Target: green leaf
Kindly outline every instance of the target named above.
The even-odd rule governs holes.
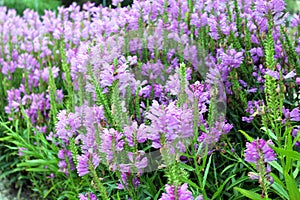
[[[203,179],[202,186],[202,190],[204,190],[205,185],[209,170],[211,162],[212,156],[214,154],[211,154],[208,161],[204,174]]]
[[[232,170],[232,169],[236,164],[235,162],[234,164],[228,165],[228,166],[224,168],[220,174],[220,175],[224,175],[222,174],[224,173],[228,170]]]
[[[296,168],[293,173],[293,176],[296,177],[297,177],[300,169],[300,162],[297,162],[297,164]]]
[[[277,137],[270,129],[266,129],[266,127],[262,127],[261,129],[265,131],[269,136],[271,138],[275,141],[278,141]]]
[[[49,166],[51,164],[55,164],[58,162],[54,161],[46,160],[38,159],[34,159],[36,160],[27,160],[26,162],[18,164],[17,166],[20,167],[26,167],[39,166],[41,165],[45,166]]]
[[[239,130],[239,132],[241,132],[246,138],[249,142],[252,142],[254,139],[245,132],[243,130]]]
[[[284,199],[288,199],[289,200],[289,196],[287,192],[281,185],[276,182],[274,182],[271,186],[276,192],[277,190],[278,195],[280,195],[280,197]]]
[[[194,171],[196,170],[192,167],[184,163],[180,163],[179,166],[179,167],[189,171]]]
[[[231,175],[233,176],[228,177],[221,185],[218,189],[214,194],[212,198],[212,200],[218,197],[219,197],[219,196],[223,190],[224,187],[230,179],[234,177],[236,175]]]
[[[273,161],[268,163],[270,164],[270,165],[276,169],[277,169],[277,171],[281,173],[282,174],[283,174],[283,170],[281,166],[279,165],[277,161]]]
[[[299,200],[300,198],[300,193],[296,182],[294,178],[292,178],[289,174],[285,173],[285,178],[288,191],[290,198],[290,200]]]
[[[0,141],[10,141],[12,138],[12,136],[8,136],[0,138]]]
[[[245,177],[242,177],[239,179],[232,182],[232,184],[227,187],[226,187],[225,191],[228,191],[233,187],[245,181],[245,180],[249,180],[249,178],[244,176]]]
[[[287,150],[283,149],[272,146],[270,147],[272,148],[279,154],[287,156],[289,158],[294,159],[300,161],[300,153],[296,152],[297,151]]]
[[[199,188],[199,186],[195,183],[193,182],[189,179],[183,176],[179,178],[181,179],[180,180],[183,182],[185,182],[190,186],[191,186],[195,188]]]
[[[154,198],[154,200],[157,200],[159,197],[160,193],[163,189],[162,187],[157,193]]]
[[[263,198],[258,194],[254,192],[240,188],[236,187],[234,189],[238,191],[245,196],[253,200],[264,200],[264,198]]]
[[[278,184],[283,187],[285,187],[284,183],[278,178],[278,176],[271,172],[270,175],[274,178],[274,182]]]

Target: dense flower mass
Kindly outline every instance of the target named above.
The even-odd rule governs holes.
[[[55,199],[117,199],[151,199],[160,197],[161,200],[216,199],[240,198],[233,189],[237,179],[244,188],[245,183],[240,171],[230,171],[226,166],[233,166],[234,170],[242,170],[243,163],[234,161],[243,154],[239,151],[245,145],[245,161],[255,164],[257,173],[249,172],[250,179],[258,179],[262,189],[262,195],[268,195],[266,180],[273,184],[270,163],[286,156],[277,156],[270,145],[288,149],[289,154],[292,150],[299,150],[300,94],[300,14],[289,15],[286,11],[286,3],[282,0],[233,0],[207,1],[191,0],[180,1],[172,0],[134,0],[131,6],[121,8],[122,0],[112,0],[112,8],[99,6],[89,2],[81,6],[74,3],[68,8],[59,7],[56,12],[47,10],[42,17],[28,8],[20,17],[15,11],[0,6],[0,154],[15,155],[9,151],[17,150],[21,164],[16,164],[5,157],[0,157],[0,170],[11,163],[10,168],[18,167],[7,174],[26,170],[34,188],[40,195]],[[279,194],[281,199],[289,199],[289,191],[275,191],[289,189],[288,180],[280,180],[269,199]],[[39,186],[37,178],[43,175],[51,177],[44,188]],[[273,142],[259,139],[247,143],[244,138],[272,138]],[[278,173],[278,180],[289,176]],[[291,168],[300,167],[291,162]],[[1,141],[10,142],[11,146]],[[284,159],[277,164],[284,164]]]

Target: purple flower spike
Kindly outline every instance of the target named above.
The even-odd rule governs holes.
[[[255,140],[251,143],[247,142],[246,147],[247,147],[245,151],[245,161],[253,163],[257,165],[259,164],[259,161],[261,158],[263,162],[266,163],[276,160],[276,155],[273,150],[273,149],[268,146],[273,144],[271,140],[266,141],[262,139],[258,139],[256,140]]]
[[[77,169],[79,176],[83,176],[89,173],[88,164],[88,156],[86,155],[82,155],[77,157],[78,163]]]
[[[97,168],[100,163],[100,159],[98,155],[95,153],[92,154],[88,154],[78,155],[77,157],[78,163],[77,167],[77,171],[79,175],[79,176],[83,176],[89,173],[89,161],[90,159],[95,170]]]
[[[174,199],[183,200],[192,200],[194,199],[191,192],[189,190],[188,192],[188,187],[187,183],[184,183],[184,184],[178,187],[177,194],[178,197],[176,199],[175,192],[175,187],[167,184],[165,188],[166,189],[166,193],[163,193],[160,199],[158,200],[176,200]],[[201,199],[200,197],[197,199]]]

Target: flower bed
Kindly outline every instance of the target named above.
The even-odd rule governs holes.
[[[0,93],[1,127],[0,131],[1,171],[5,171],[1,176],[10,177],[16,188],[32,188],[34,199],[144,199],[237,199],[245,197],[252,199],[300,199],[298,172],[300,163],[299,144],[300,117],[299,102],[300,68],[299,63],[299,16],[295,15],[288,21],[284,0],[227,1],[193,1],[158,0],[154,1],[135,1],[131,7],[113,9],[97,7],[88,2],[81,8],[75,4],[67,8],[59,8],[57,14],[47,10],[43,16],[29,10],[24,11],[23,17],[17,16],[15,10],[8,10],[4,7],[0,7],[0,39],[1,43],[0,60]]]

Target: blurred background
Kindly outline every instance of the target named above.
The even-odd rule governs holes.
[[[29,8],[38,11],[38,13],[42,15],[45,9],[51,10],[55,10],[59,6],[63,6],[67,7],[73,3],[74,2],[75,2],[79,5],[81,5],[89,1],[93,2],[97,5],[110,6],[113,8],[112,4],[112,0],[0,0],[0,6],[5,6],[9,8],[13,8],[17,10],[18,14],[22,15],[23,11],[27,8]],[[300,9],[300,0],[285,0],[287,4],[287,10],[291,13],[299,13]],[[133,3],[133,0],[124,0],[121,5],[122,7],[130,5]]]
[[[96,4],[97,5],[109,6],[113,7],[112,4],[112,0],[0,0],[0,6],[5,6],[9,8],[13,8],[17,10],[18,14],[22,15],[23,11],[27,8],[29,8],[38,11],[39,14],[43,14],[43,13],[45,9],[50,10],[56,10],[58,6],[62,6],[67,7],[73,3],[75,1],[78,5],[82,5],[87,2],[92,2]],[[124,0],[121,4],[122,7],[130,5],[133,3],[133,0]]]

